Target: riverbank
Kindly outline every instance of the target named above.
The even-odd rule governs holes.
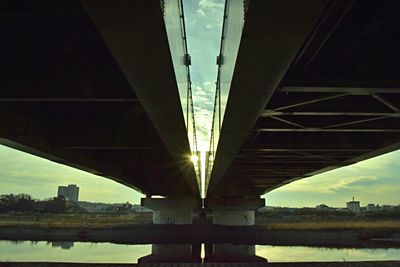
[[[304,246],[379,248],[392,247],[400,247],[400,232],[396,231],[368,229],[352,230],[272,230],[262,226],[232,226],[210,225],[131,225],[127,226],[87,228],[83,227],[38,227],[33,228],[24,226],[4,226],[0,227],[0,239],[5,240],[57,241],[86,242],[109,242],[121,244],[150,244],[154,243],[163,244],[169,244],[173,239],[175,244],[212,243],[263,244],[263,245]]]
[[[0,228],[5,227],[44,228],[55,228],[88,229],[103,228],[134,227],[138,225],[152,225],[152,213],[138,213],[118,214],[102,213],[98,214],[90,213],[78,213],[76,214],[0,214]],[[256,218],[256,226],[265,228],[269,230],[309,230],[314,231],[337,230],[347,230],[368,231],[373,228],[376,231],[400,231],[400,220],[396,218],[379,220],[331,218],[326,219],[309,217],[310,218],[304,218],[293,216],[287,216],[283,218],[275,219]]]
[[[151,225],[151,214],[0,214],[0,239],[7,240],[56,241],[87,242],[110,242],[122,244],[149,244],[153,243],[168,244],[172,239],[176,243],[231,243],[294,246],[354,247],[368,247],[372,248],[387,247],[400,247],[400,220],[370,221],[343,220],[339,221],[317,221],[291,222],[287,220],[283,222],[266,222],[262,225],[248,226],[229,226],[202,224],[184,225]]]

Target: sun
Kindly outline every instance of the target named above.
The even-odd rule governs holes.
[[[199,157],[195,154],[191,156],[191,160],[193,163],[197,163],[199,159]]]

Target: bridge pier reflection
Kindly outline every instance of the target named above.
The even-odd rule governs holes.
[[[206,246],[205,251],[206,251],[205,255],[204,262],[211,263],[216,263],[220,262],[229,263],[258,263],[257,266],[267,264],[268,260],[262,257],[256,256],[256,252],[255,245],[230,244],[211,244]]]
[[[180,244],[152,244],[152,253],[137,260],[139,264],[152,263],[160,264],[161,263],[198,263],[202,262],[201,255],[200,251],[201,247],[200,245]]]
[[[213,247],[213,255],[220,256],[227,256],[231,255],[242,256],[255,256],[255,245],[248,245],[228,244],[214,244]]]
[[[167,266],[170,264],[182,264],[186,263],[191,264],[196,264],[191,266],[204,266],[199,263],[206,263],[210,264],[217,263],[231,264],[235,267],[237,263],[244,264],[251,264],[248,266],[264,266],[268,263],[267,259],[255,255],[255,245],[227,244],[206,244],[203,246],[199,244],[153,244],[151,254],[138,259],[138,264],[141,266],[159,266],[157,265]],[[205,251],[201,251],[203,247]]]

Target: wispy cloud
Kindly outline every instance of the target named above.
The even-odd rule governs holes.
[[[303,179],[292,183],[279,189],[280,191],[291,192],[297,192],[308,193],[315,192],[329,194],[333,194],[338,191],[343,190],[354,189],[355,186],[361,187],[364,186],[368,186],[368,183],[379,178],[376,176],[367,176],[343,177],[330,177],[326,175],[321,175],[310,178]]]
[[[219,9],[224,7],[224,3],[223,1],[213,0],[200,0],[199,2],[199,6],[203,8],[207,8],[214,9],[216,8]]]
[[[191,74],[193,86],[193,97],[196,120],[196,125],[200,141],[204,143],[208,143],[209,135],[211,130],[212,116],[215,92],[215,84],[217,73],[216,57],[219,52],[220,41],[222,26],[224,4],[223,0],[189,0],[184,2],[186,18],[186,30],[188,37],[188,46],[192,59]]]
[[[400,167],[400,151],[396,151],[384,155],[351,165],[320,174],[309,178],[299,180],[277,189],[265,195],[274,203],[280,205],[287,205],[289,202],[294,203],[314,203],[310,206],[324,202],[327,204],[341,206],[353,196],[361,200],[365,203],[375,202],[377,203],[400,204],[400,198],[398,194],[400,191],[400,181],[398,178],[398,171]]]

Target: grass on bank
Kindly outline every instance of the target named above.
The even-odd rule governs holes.
[[[377,220],[375,221],[332,221],[328,222],[324,221],[320,222],[316,221],[294,222],[289,222],[279,223],[278,222],[261,224],[266,228],[272,230],[311,230],[315,231],[324,230],[400,230],[400,221],[392,220],[385,220],[381,221]]]
[[[146,213],[136,214],[133,213],[129,214],[0,214],[0,227],[20,227],[71,228],[100,228],[104,227],[111,228],[121,226],[127,226],[141,224],[150,224],[152,221],[152,213]],[[291,221],[287,220],[258,220],[257,225],[272,230],[362,230],[400,230],[400,220],[393,219],[375,220],[369,220],[365,219],[357,220],[352,219],[342,220],[318,221],[313,220]]]
[[[10,226],[27,227],[50,227],[67,228],[88,228],[111,227],[121,226],[125,225],[144,224],[150,223],[152,220],[152,214],[145,213],[143,214],[0,214],[0,227]]]

